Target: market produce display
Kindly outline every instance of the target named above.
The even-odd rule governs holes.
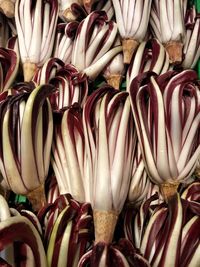
[[[200,58],[200,1],[178,0],[0,0],[0,266],[5,267],[200,267],[200,262]]]

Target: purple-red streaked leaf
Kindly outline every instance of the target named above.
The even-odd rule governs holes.
[[[196,181],[198,182],[195,182],[190,185],[182,192],[181,197],[182,198],[187,200],[190,201],[200,202],[200,182]]]
[[[159,75],[165,73],[169,68],[169,61],[168,56],[165,50],[163,45],[156,39],[150,39],[150,40],[146,42],[142,42],[139,46],[136,52],[133,56],[127,72],[127,88],[128,92],[131,82],[137,75],[145,72],[150,71],[154,72]]]
[[[55,40],[54,53],[54,57],[58,58],[61,60],[66,64],[71,63],[71,56],[73,44],[73,40],[75,36],[78,25],[78,22],[70,22],[68,23],[62,23],[58,24],[57,29]]]
[[[115,40],[117,32],[117,27],[114,22],[110,22],[106,23],[107,17],[105,11],[94,11],[87,16],[79,25],[77,31],[73,46],[72,57],[72,64],[76,66],[78,70],[83,72],[87,69],[92,65],[103,59],[110,57],[105,55],[110,52],[111,52],[111,48]],[[96,77],[105,66],[108,62],[106,64],[98,63],[98,66],[96,67],[99,71],[95,70],[97,73]],[[90,76],[86,71],[85,73]]]
[[[46,257],[43,245],[40,237],[37,231],[30,221],[26,218],[22,216],[14,216],[3,222],[1,222],[0,227],[0,238],[1,242],[0,246],[0,250],[4,249],[5,246],[12,243],[15,241],[21,241],[25,243],[31,247],[34,256],[35,264],[39,267],[43,267],[47,266],[46,259]]]
[[[132,115],[130,111],[130,104],[127,92],[120,92],[107,85],[92,93],[88,98],[83,109],[83,121],[87,158],[88,156],[88,169],[86,169],[87,180],[85,183],[86,200],[90,202],[97,215],[96,218],[98,223],[98,213],[104,212],[105,217],[108,215],[116,218],[121,211],[127,195],[131,172],[131,168],[135,146],[136,146],[136,135]],[[102,241],[109,243],[112,239],[112,233],[105,233],[110,236],[108,239],[95,236],[96,242]],[[111,227],[113,231],[115,226],[113,222],[113,227]]]
[[[1,101],[0,113],[2,114],[1,121],[1,125],[0,129],[4,140],[4,142],[0,142],[1,163],[0,167],[3,175],[11,189],[16,193],[25,194],[37,187],[43,182],[48,172],[51,145],[52,131],[52,117],[50,105],[46,98],[53,87],[49,85],[34,89],[34,90],[28,85],[23,88],[23,84],[19,84],[20,90],[14,88],[14,94],[7,97],[5,101]],[[30,160],[31,155],[30,148],[32,143],[32,153],[34,150],[34,154],[32,156],[37,164],[33,170],[35,164],[28,163],[28,159]],[[40,135],[38,132],[38,118],[42,118],[42,122],[40,119]],[[30,168],[27,175],[24,176],[24,171],[29,165]],[[28,129],[29,135],[20,133],[24,130],[24,128]],[[41,147],[38,149],[38,142],[37,138],[39,138],[41,142]],[[33,175],[35,179],[29,180],[31,175]],[[40,174],[44,171],[43,175]],[[25,120],[27,124],[25,126]],[[40,136],[42,130],[42,136]],[[24,159],[26,163],[24,165]]]
[[[56,77],[49,82],[54,85],[57,89],[55,92],[50,95],[50,100],[53,110],[59,110],[63,108],[65,108],[72,105],[72,104],[76,102],[83,106],[84,102],[85,102],[88,92],[88,83],[86,75],[79,73],[77,69],[72,65],[67,65],[58,71]]]
[[[60,68],[64,67],[64,62],[61,60],[57,58],[51,58],[47,60],[42,67],[38,69],[33,78],[32,81],[38,85],[40,85],[45,84],[50,82],[50,80],[56,76],[56,74]]]
[[[185,15],[186,34],[186,38],[185,43],[183,48],[184,58],[184,59],[181,65],[184,69],[193,68],[195,67],[200,55],[200,19],[199,14],[196,14],[196,8],[197,7],[193,6],[192,7],[187,9],[186,16]]]
[[[18,71],[19,63],[19,58],[16,52],[13,50],[12,49],[0,48],[0,69],[1,67],[0,75],[1,73],[0,80],[0,84],[1,88],[0,89],[1,91],[8,90],[14,81]]]
[[[158,184],[169,182],[169,183],[178,182],[188,178],[195,168],[196,160],[200,149],[198,137],[198,126],[200,119],[199,113],[200,105],[200,101],[199,86],[196,80],[197,75],[192,69],[180,72],[170,72],[154,78],[153,76],[148,80],[149,73],[137,76],[132,82],[130,92],[132,107],[138,135],[144,162],[151,179]]]

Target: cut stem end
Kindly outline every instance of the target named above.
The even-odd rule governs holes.
[[[84,7],[88,14],[90,13],[92,8],[93,2],[93,0],[83,0],[83,3]]]
[[[68,8],[62,12],[62,18],[63,16],[65,20],[69,22],[74,21],[76,21],[77,18],[73,13],[71,9],[72,8]]]
[[[6,17],[11,18],[13,18],[15,14],[15,6],[13,2],[9,0],[4,0],[6,1],[2,1],[0,5],[0,8],[6,16]]]
[[[34,75],[37,69],[37,65],[34,63],[32,63],[28,61],[24,63],[23,64],[24,81],[26,82],[30,82]]]
[[[178,186],[179,186],[179,182],[175,182],[177,183],[169,183],[161,184],[160,189],[161,193],[163,196],[166,202],[168,203],[170,198],[174,196],[177,192]]]
[[[26,197],[28,198],[32,205],[34,211],[37,211],[46,204],[46,198],[45,193],[44,184],[41,184],[40,186],[27,194]]]
[[[118,90],[120,87],[120,86],[122,79],[123,76],[119,74],[112,74],[114,75],[110,75],[105,77],[108,84],[112,86],[113,87]]]
[[[171,64],[178,64],[182,62],[183,48],[183,44],[181,42],[177,41],[172,41],[165,44],[165,48],[169,56],[169,60]]]
[[[104,242],[107,244],[111,243],[113,238],[114,232],[118,217],[118,214],[114,211],[110,211],[94,210],[93,214],[94,218],[95,236],[95,244],[97,244],[99,242]]]
[[[122,41],[123,52],[124,58],[124,63],[126,64],[130,64],[131,60],[132,57],[139,44],[139,42],[135,40],[131,39],[125,39],[123,40]]]

